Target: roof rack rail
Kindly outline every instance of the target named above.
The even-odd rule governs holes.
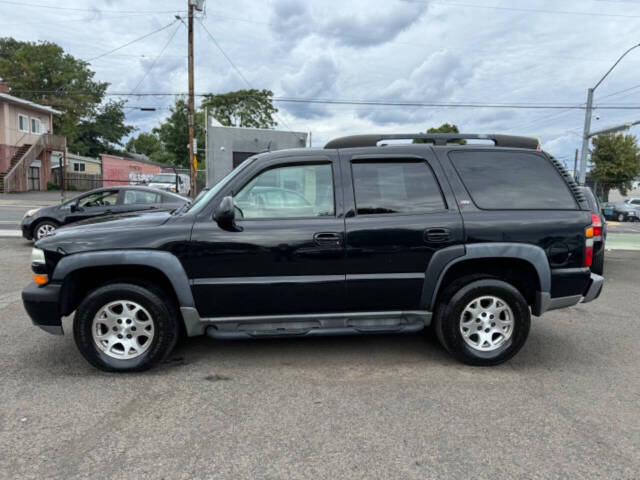
[[[522,148],[529,149],[538,149],[540,145],[538,139],[533,137],[518,136],[498,134],[420,134],[374,134],[347,136],[331,140],[325,145],[324,149],[351,148],[358,147],[377,146],[378,142],[385,140],[395,140],[420,139],[429,141],[436,145],[446,145],[461,140],[488,140],[493,141],[495,146],[502,147]]]

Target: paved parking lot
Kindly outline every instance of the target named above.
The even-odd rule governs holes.
[[[28,282],[30,244],[20,239],[0,240],[0,316],[4,332],[0,337],[0,477],[5,478],[362,478],[637,478],[640,470],[640,298],[638,294],[640,255],[636,252],[611,252],[607,259],[607,284],[602,299],[535,319],[528,342],[517,357],[501,367],[473,368],[454,363],[430,335],[321,338],[222,342],[203,338],[189,339],[178,348],[170,362],[148,373],[128,375],[106,374],[91,368],[78,354],[71,336],[53,337],[31,325],[18,297],[22,286]]]

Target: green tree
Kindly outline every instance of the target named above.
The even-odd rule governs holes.
[[[69,147],[71,151],[75,151],[83,155],[96,157],[101,153],[117,153],[121,151],[115,145],[123,146],[121,139],[133,131],[133,127],[124,124],[125,116],[123,109],[124,101],[110,101],[103,105],[96,106],[89,116],[79,122],[76,133],[73,137]]]
[[[594,138],[591,153],[591,162],[590,177],[597,183],[596,188],[601,193],[601,197],[606,201],[610,189],[618,189],[622,195],[626,195],[632,187],[632,182],[640,173],[640,150],[636,138],[632,135],[616,134],[618,135],[600,135]]]
[[[11,93],[19,97],[52,107],[64,112],[60,115],[54,115],[54,132],[66,136],[70,150],[84,153],[115,150],[123,135],[127,135],[133,128],[126,125],[121,102],[103,102],[109,83],[96,81],[88,63],[73,57],[56,44],[49,42],[24,42],[9,38],[0,38],[0,75],[11,87]],[[103,127],[108,129],[102,132]]]
[[[269,90],[249,89],[251,90],[239,90],[221,94],[206,94],[202,104],[202,108],[207,107],[210,114],[224,126],[249,127],[256,128],[274,128],[277,124],[273,117],[278,111],[273,104],[273,92]]]
[[[125,147],[127,151],[145,155],[153,161],[161,163],[173,163],[173,156],[167,152],[164,145],[157,134],[144,132],[135,137],[130,138]]]
[[[438,127],[432,127],[427,130],[427,134],[451,133],[459,134],[460,133],[457,125],[453,124],[445,123]],[[414,139],[413,143],[433,143],[427,140],[421,139]],[[458,144],[466,144],[466,140],[458,140]]]
[[[177,98],[174,105],[170,108],[170,115],[157,127],[153,129],[153,134],[158,137],[164,148],[165,154],[165,162],[185,167],[189,166],[188,130],[187,101],[183,98]],[[197,111],[195,117],[195,131],[198,149],[203,149],[205,144],[204,115],[203,111]]]

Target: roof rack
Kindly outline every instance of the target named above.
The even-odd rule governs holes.
[[[539,140],[533,137],[517,136],[498,134],[420,134],[374,134],[347,136],[332,140],[325,145],[324,149],[351,148],[358,147],[377,146],[378,142],[385,140],[393,140],[420,139],[429,141],[436,145],[445,145],[456,142],[460,140],[488,140],[493,141],[495,146],[504,147],[535,149],[539,149]]]

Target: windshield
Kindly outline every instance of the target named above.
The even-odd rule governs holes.
[[[232,171],[209,190],[203,195],[198,195],[194,201],[185,211],[197,213],[205,206],[209,203],[209,202],[220,190],[226,184],[240,172],[250,165],[258,156],[247,158],[242,164]]]
[[[158,174],[152,177],[150,183],[174,183],[176,182],[176,178],[175,174],[168,174],[164,173],[166,174]]]

